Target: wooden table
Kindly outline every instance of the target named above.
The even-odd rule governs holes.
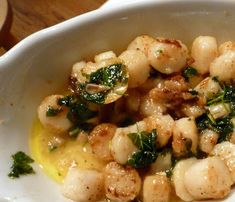
[[[29,35],[37,31],[42,29],[53,25],[73,17],[92,10],[99,8],[106,0],[8,0],[12,8],[13,14],[13,21],[11,31],[11,36],[8,40],[10,46],[15,43],[23,39]]]

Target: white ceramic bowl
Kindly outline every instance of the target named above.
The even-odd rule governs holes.
[[[119,52],[136,36],[142,34],[149,34],[155,36],[162,36],[180,39],[189,45],[193,38],[199,35],[214,35],[220,42],[227,39],[235,40],[235,1],[233,0],[161,0],[138,0],[134,1],[124,1],[120,6],[115,0],[115,6],[106,5],[101,9],[80,16],[34,34],[21,42],[6,54],[0,58],[0,202],[12,201],[17,202],[53,202],[66,201],[59,192],[59,186],[47,177],[35,163],[34,167],[38,173],[35,175],[23,177],[18,180],[12,180],[7,177],[11,163],[10,156],[18,150],[22,150],[29,153],[28,144],[29,137],[33,120],[35,119],[37,106],[43,97],[56,91],[66,84],[67,78],[72,64],[81,59],[88,57],[105,50],[112,50]],[[225,201],[230,202],[235,201],[235,194],[231,194]]]

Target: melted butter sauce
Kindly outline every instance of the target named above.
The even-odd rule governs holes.
[[[59,147],[52,151],[49,150],[48,143],[55,135],[49,132],[43,128],[39,120],[38,119],[34,121],[31,137],[30,135],[30,146],[33,159],[39,164],[47,175],[54,180],[59,183],[63,183],[64,178],[66,175],[70,166],[75,162],[79,168],[90,169],[95,169],[99,171],[102,171],[106,163],[97,159],[92,153],[91,148],[89,144],[79,143],[77,140],[67,136],[63,145]],[[170,202],[183,202],[172,192]],[[110,201],[108,200],[104,200],[104,201]]]
[[[75,162],[79,168],[89,169],[91,168],[100,171],[105,167],[105,163],[99,160],[92,154],[90,146],[88,143],[84,145],[80,143],[75,139],[70,138],[72,137],[66,137],[64,144],[52,151],[49,150],[48,143],[55,135],[45,130],[42,126],[38,119],[36,120],[33,125],[32,133],[30,137],[30,146],[32,154],[33,159],[40,165],[46,174],[54,180],[59,183],[63,183],[63,180],[66,175],[69,168]]]

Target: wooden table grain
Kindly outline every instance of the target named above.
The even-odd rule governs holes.
[[[6,36],[8,36],[9,31],[11,27],[12,19],[12,13],[9,4],[7,0],[0,0],[0,51],[0,55],[6,51],[1,47],[1,46],[5,46]]]
[[[107,0],[8,0],[12,8],[13,14],[13,21],[11,29],[11,36],[12,36],[9,40],[14,40],[8,43],[16,43],[23,39],[29,35],[39,30],[43,29],[81,14],[98,8]]]

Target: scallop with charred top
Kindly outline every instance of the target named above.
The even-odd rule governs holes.
[[[141,185],[141,179],[137,171],[133,168],[128,167],[124,167],[115,162],[108,163],[104,171],[105,183],[105,193],[107,198],[118,202],[125,202],[133,200],[137,197],[140,191]]]
[[[116,130],[116,126],[112,124],[104,123],[99,125],[94,128],[89,136],[89,142],[92,148],[93,153],[99,158],[106,161],[110,161],[113,160],[110,149],[111,139],[112,139],[114,135]]]

